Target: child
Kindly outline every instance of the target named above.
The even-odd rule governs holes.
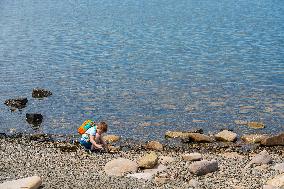
[[[102,149],[105,147],[106,149],[107,145],[106,142],[103,140],[102,135],[102,134],[107,132],[108,125],[104,122],[100,122],[97,124],[96,124],[93,122],[91,123],[95,126],[93,126],[86,131],[82,136],[80,140],[80,144],[84,146],[85,148],[90,150],[93,151],[96,149]]]

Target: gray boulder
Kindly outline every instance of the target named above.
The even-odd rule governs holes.
[[[204,175],[208,173],[214,172],[218,170],[218,162],[215,160],[207,161],[209,160],[201,160],[203,161],[198,161],[191,164],[190,163],[189,170],[190,172],[194,174],[199,176]]]
[[[115,159],[109,162],[105,165],[104,170],[107,175],[120,176],[122,176],[126,174],[126,173],[133,172],[137,172],[138,168],[138,167],[137,163],[128,159],[120,158],[116,159]]]

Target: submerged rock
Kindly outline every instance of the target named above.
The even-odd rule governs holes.
[[[47,97],[52,95],[52,92],[49,91],[45,89],[35,88],[34,90],[33,88],[32,97],[35,98],[42,98]]]
[[[25,108],[28,101],[27,98],[21,97],[18,98],[5,100],[7,101],[4,102],[4,104],[13,108],[17,108],[20,109]]]
[[[43,116],[41,114],[35,113],[27,113],[26,116],[26,121],[30,124],[37,126],[41,124],[43,119]]]
[[[261,145],[268,146],[275,146],[280,145],[284,146],[284,133],[282,133],[280,134],[275,136],[269,137],[266,138],[261,141]]]
[[[261,122],[247,122],[247,126],[255,129],[260,129],[265,127],[265,125]]]

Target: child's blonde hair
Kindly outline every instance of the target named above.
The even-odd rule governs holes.
[[[97,129],[99,129],[103,132],[107,132],[108,126],[106,122],[102,121],[102,122],[97,123]]]

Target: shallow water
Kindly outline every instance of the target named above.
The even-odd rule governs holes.
[[[284,2],[280,0],[268,1],[261,0],[217,1],[165,0],[161,1],[131,0],[120,1],[70,0],[47,0],[43,2],[32,0],[1,0],[0,5],[0,102],[0,128],[2,132],[38,132],[62,134],[76,134],[77,127],[86,119],[106,120],[110,126],[110,133],[131,137],[150,139],[160,139],[166,130],[188,130],[192,128],[203,128],[205,133],[214,132],[222,128],[229,128],[238,133],[250,133],[261,132],[276,133],[284,130],[283,122],[284,94],[284,62]],[[20,111],[13,112],[3,104],[5,100],[18,96],[27,97],[29,101],[27,107]],[[41,113],[45,117],[42,125],[35,129],[25,121],[25,113]],[[256,131],[235,123],[236,120],[259,121],[265,124],[267,128]],[[34,87],[46,88],[52,91],[53,95],[42,100],[32,98],[31,94]]]

